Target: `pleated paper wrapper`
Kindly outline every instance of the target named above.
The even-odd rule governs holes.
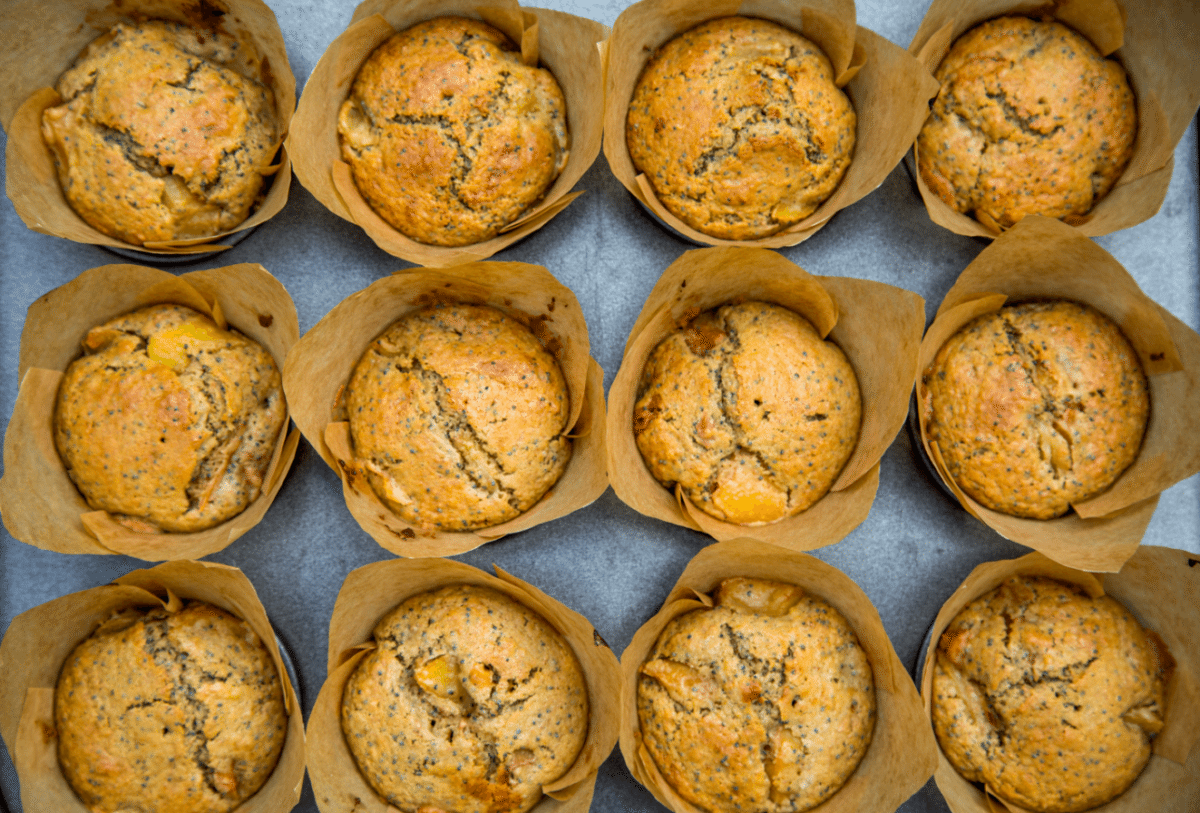
[[[346,744],[341,725],[341,705],[345,685],[365,655],[376,647],[372,631],[383,616],[408,598],[446,586],[465,584],[494,589],[538,613],[566,640],[581,664],[588,692],[589,730],[578,758],[563,776],[542,788],[546,795],[530,813],[586,813],[592,800],[597,772],[617,741],[618,719],[617,703],[621,680],[618,660],[588,620],[531,585],[496,567],[496,576],[462,563],[437,558],[389,560],[368,565],[349,573],[339,592],[330,624],[327,676],[308,721],[308,769],[318,807],[322,813],[398,813],[365,781]]]
[[[292,809],[299,802],[305,770],[305,734],[301,706],[282,659],[271,623],[252,585],[239,569],[217,563],[178,561],[128,573],[112,583],[64,596],[33,608],[14,619],[0,644],[0,731],[18,773],[23,809],[28,813],[88,813],[88,809],[69,786],[59,767],[54,712],[54,690],[61,667],[75,647],[121,610],[138,607],[178,612],[184,599],[203,601],[223,609],[247,622],[269,651],[281,683],[288,720],[283,750],[272,773],[260,790],[236,808],[241,813],[278,813]]]
[[[223,549],[259,523],[277,494],[294,457],[300,435],[284,421],[259,495],[244,511],[208,529],[186,533],[142,533],[123,526],[105,511],[92,510],[71,480],[55,447],[53,420],[58,386],[68,365],[81,354],[81,343],[90,329],[143,306],[164,303],[184,305],[213,318],[218,326],[233,328],[266,348],[282,374],[285,357],[300,334],[295,306],[281,283],[260,265],[246,263],[176,275],[143,266],[120,264],[95,267],[31,304],[21,339],[18,376],[21,383],[4,441],[4,474],[0,481],[0,517],[11,535],[23,542],[45,549],[68,554],[123,554],[151,561],[199,558]]]

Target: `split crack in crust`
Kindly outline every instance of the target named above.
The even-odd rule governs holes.
[[[279,135],[272,90],[228,67],[240,58],[240,44],[224,35],[163,21],[152,21],[138,25],[120,24],[87,47],[74,66],[60,77],[57,88],[65,103],[43,111],[42,134],[53,155],[63,190],[70,205],[86,222],[105,234],[134,244],[209,236],[235,228],[262,199],[263,172],[273,157]]]
[[[756,579],[733,578],[724,580],[714,593],[715,607],[679,615],[664,628],[638,676],[637,706],[641,739],[665,780],[689,802],[711,812],[798,813],[820,804],[844,784],[865,753],[874,727],[875,699],[870,665],[844,617],[822,600],[809,596],[796,586]]]
[[[286,724],[280,680],[266,648],[246,623],[211,605],[189,601],[179,613],[130,609],[118,613],[94,635],[81,643],[64,664],[55,693],[55,721],[59,736],[59,761],[71,786],[91,810],[101,813],[138,809],[226,813],[259,790],[270,775],[282,750]]]
[[[540,801],[542,785],[559,778],[571,767],[583,745],[588,725],[588,700],[583,673],[570,647],[546,621],[528,608],[491,589],[459,584],[409,598],[379,621],[373,634],[378,648],[367,655],[347,681],[342,700],[342,729],[358,768],[375,791],[401,810],[452,810],[461,813],[521,813]]]
[[[982,782],[1009,802],[1043,813],[1071,813],[1098,806],[1126,790],[1150,757],[1150,737],[1162,728],[1166,682],[1173,663],[1162,642],[1141,628],[1127,610],[1107,596],[1092,600],[1078,587],[1039,577],[1015,577],[969,604],[950,624],[938,644],[934,676],[933,723],[942,749],[955,768],[968,780]]]
[[[777,24],[765,20],[733,17],[708,21],[676,37],[658,49],[644,69],[631,97],[626,124],[626,140],[632,162],[646,177],[664,206],[687,224],[711,236],[728,239],[751,239],[767,236],[805,218],[834,192],[850,162],[855,142],[856,116],[845,94],[833,84],[832,69],[824,54],[812,42]]]
[[[372,343],[355,367],[346,389],[347,413],[357,461],[365,469],[372,489],[399,517],[424,529],[473,530],[499,524],[531,508],[558,480],[570,459],[571,443],[565,436],[570,405],[565,380],[555,359],[526,327],[493,308],[469,305],[442,305],[414,312],[391,326]]]
[[[804,510],[826,493],[853,452],[858,436],[862,404],[855,374],[841,349],[819,337],[805,318],[772,303],[748,302],[700,314],[687,328],[665,337],[646,360],[634,409],[634,430],[638,448],[651,474],[668,489],[680,485],[693,505],[718,519],[747,525],[769,523]]]
[[[950,476],[967,494],[989,508],[1018,516],[1049,519],[1066,513],[1072,505],[1104,492],[1136,458],[1150,411],[1148,386],[1135,350],[1114,323],[1094,309],[1074,302],[1052,301],[1009,306],[971,321],[945,343],[922,378],[927,391],[926,431],[929,442],[938,444]]]
[[[85,354],[68,366],[57,393],[54,421],[55,443],[69,476],[92,508],[110,512],[117,521],[135,530],[181,532],[204,530],[241,512],[258,496],[286,416],[280,376],[273,358],[259,345],[235,331],[221,331],[204,315],[178,305],[156,305],[134,311],[90,330],[84,342]]]
[[[935,73],[942,86],[917,141],[922,176],[933,193],[961,213],[972,215],[993,233],[1010,227],[1027,214],[1042,214],[1076,224],[1111,190],[1131,159],[1138,126],[1135,101],[1123,69],[1115,60],[1103,58],[1084,37],[1060,23],[1004,16],[984,23],[957,39]]]
[[[374,51],[363,64],[339,113],[338,126],[343,158],[350,165],[356,186],[372,209],[399,232],[423,243],[448,246],[468,245],[490,238],[540,200],[564,167],[570,151],[563,93],[549,70],[524,65],[515,46],[502,32],[475,20],[442,16],[397,33]]]

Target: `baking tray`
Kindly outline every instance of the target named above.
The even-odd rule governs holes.
[[[939,607],[977,563],[1028,553],[968,516],[931,480],[904,430],[882,460],[881,485],[870,517],[842,542],[814,553],[851,576],[875,603],[902,662],[914,667],[923,638]],[[638,515],[615,498],[611,489],[589,508],[455,558],[484,569],[497,564],[584,614],[619,655],[640,625],[655,612],[689,559],[710,541],[704,535]],[[324,679],[327,628],[337,590],[349,570],[390,556],[358,527],[343,504],[339,480],[304,441],[281,492],[261,524],[211,559],[240,567],[254,583],[274,625],[294,656],[306,717]],[[635,317],[662,270],[692,245],[660,227],[613,178],[602,155],[576,187],[585,193],[540,231],[494,257],[544,265],[577,294],[589,325],[593,352],[610,385]],[[812,273],[875,279],[920,293],[930,316],[958,274],[987,244],[940,229],[929,220],[907,170],[899,165],[875,192],[837,215],[809,241],[780,252]],[[296,301],[302,333],[348,295],[407,264],[380,251],[360,229],[330,214],[293,179],[290,200],[283,211],[219,257],[167,267],[174,273],[241,262],[260,262],[281,280]],[[1160,214],[1137,227],[1097,240],[1131,272],[1148,294],[1193,328],[1200,326],[1200,231],[1198,225],[1195,121],[1178,148],[1170,192]],[[124,260],[100,248],[76,244],[26,230],[7,200],[0,203],[0,418],[7,423],[17,392],[17,351],[26,308],[39,296],[91,267]],[[23,545],[0,530],[0,630],[17,614],[60,595],[98,585],[146,563],[119,556],[64,556]],[[348,25],[354,3],[269,0],[281,24],[294,74],[305,79],[330,41]],[[1200,482],[1194,477],[1165,492],[1144,541],[1200,552]],[[664,811],[631,777],[616,750],[601,768],[592,811]],[[857,22],[906,47],[924,14],[926,3],[859,0]],[[536,0],[541,4],[612,24],[625,5],[624,0]],[[908,813],[945,813],[945,805],[932,781],[899,809]],[[13,813],[21,810],[8,754],[0,750],[0,795]],[[297,811],[317,813],[308,782]]]

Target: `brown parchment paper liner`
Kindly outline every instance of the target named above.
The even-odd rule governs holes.
[[[68,784],[59,768],[52,700],[61,666],[74,648],[118,611],[132,607],[163,608],[173,613],[181,609],[183,599],[196,599],[219,607],[246,621],[268,649],[280,679],[289,720],[283,749],[276,767],[261,789],[237,808],[240,813],[275,813],[292,809],[300,798],[305,765],[305,734],[300,704],[279,652],[275,634],[252,584],[239,569],[217,563],[178,561],[131,572],[109,584],[64,596],[33,608],[14,619],[0,644],[0,732],[16,766],[24,810],[28,813],[87,813],[87,809]]]
[[[1094,237],[1130,227],[1155,215],[1164,201],[1173,169],[1173,152],[1200,104],[1200,63],[1195,58],[1200,40],[1200,11],[1192,0],[1011,0],[934,0],[908,49],[932,75],[955,39],[979,23],[1008,14],[1053,17],[1087,37],[1103,55],[1117,58],[1125,68],[1136,97],[1139,129],[1130,163],[1113,188],[1076,226],[1083,234]],[[997,235],[972,217],[957,211],[928,188],[914,164],[914,178],[932,221],[958,234],[993,238]]]
[[[341,702],[345,684],[364,655],[375,648],[372,632],[380,618],[409,597],[450,585],[467,584],[494,589],[537,612],[565,639],[579,660],[587,685],[589,704],[589,731],[576,762],[560,779],[542,787],[547,796],[532,808],[532,813],[585,813],[589,809],[598,770],[616,743],[619,717],[616,705],[621,680],[618,660],[588,620],[531,585],[495,567],[495,576],[465,564],[445,559],[401,559],[373,563],[350,572],[339,591],[330,623],[327,677],[308,720],[309,773],[318,807],[324,813],[399,813],[378,795],[363,777],[346,745],[340,722]]]
[[[541,228],[582,192],[567,194],[599,155],[602,131],[603,86],[597,79],[602,69],[598,44],[607,37],[608,27],[578,16],[541,8],[523,8],[514,0],[365,0],[355,11],[350,26],[330,44],[307,81],[287,141],[298,179],[323,205],[339,217],[357,224],[386,253],[425,266],[441,267],[482,260]],[[357,191],[348,164],[343,162],[337,129],[337,114],[361,65],[372,52],[395,32],[444,14],[483,20],[500,30],[521,47],[523,61],[531,66],[540,63],[551,71],[564,92],[571,145],[567,163],[541,201],[491,239],[459,248],[420,243],[400,233],[375,213]]]
[[[1110,802],[1090,810],[1096,813],[1136,813],[1190,809],[1184,799],[1200,800],[1200,748],[1193,747],[1200,738],[1200,650],[1195,644],[1200,638],[1200,568],[1187,552],[1168,548],[1146,546],[1138,548],[1119,573],[1095,575],[1058,564],[1037,552],[1015,559],[984,563],[976,567],[942,607],[934,622],[920,680],[927,725],[931,725],[931,711],[934,653],[943,632],[966,605],[1016,575],[1043,576],[1078,585],[1094,597],[1107,594],[1122,603],[1148,628],[1161,636],[1177,665],[1167,687],[1164,729],[1154,739],[1149,763],[1127,791]],[[935,781],[953,813],[1025,813],[1024,809],[999,800],[986,786],[968,781],[956,771],[938,747]]]
[[[624,10],[615,22],[605,49],[604,86],[604,152],[613,173],[631,194],[672,229],[690,240],[707,245],[742,245],[772,248],[796,245],[814,234],[837,212],[872,192],[902,159],[928,114],[928,101],[936,95],[938,85],[921,65],[901,48],[856,23],[854,0],[804,0],[803,4],[784,0],[642,0]],[[736,15],[770,19],[808,38],[820,46],[832,64],[836,84],[848,94],[857,115],[856,144],[852,160],[838,188],[811,215],[773,235],[755,240],[737,241],[711,237],[687,225],[664,207],[643,175],[637,171],[627,150],[625,133],[627,111],[636,83],[654,51],[673,37],[711,18]]]
[[[1006,538],[1032,548],[1065,565],[1088,571],[1118,571],[1139,545],[1162,490],[1200,470],[1200,434],[1195,406],[1200,398],[1200,336],[1143,293],[1131,276],[1110,254],[1071,226],[1043,216],[1029,216],[1001,235],[964,270],[943,301],[921,344],[916,386],[922,445],[939,474],[967,511]],[[1067,299],[1089,304],[1116,322],[1133,345],[1148,377],[1151,405],[1150,416],[1139,457],[1104,494],[1074,505],[1074,511],[1052,521],[1020,518],[986,508],[961,491],[948,474],[938,447],[926,438],[927,394],[921,376],[945,341],[970,320],[1010,302],[1046,298]]]
[[[283,368],[284,387],[292,414],[302,433],[341,478],[348,509],[366,532],[388,551],[404,557],[448,556],[468,551],[488,542],[565,515],[596,500],[609,484],[605,467],[603,371],[591,356],[587,326],[576,296],[542,266],[514,262],[474,262],[443,270],[423,268],[399,271],[346,298],[317,323],[292,349]],[[572,457],[558,482],[531,509],[507,522],[473,532],[426,531],[401,519],[377,497],[354,456],[348,423],[334,414],[355,365],[375,337],[406,314],[443,301],[493,306],[529,327],[556,358],[566,379],[569,397],[568,436],[572,438]]]
[[[627,340],[623,361],[609,391],[607,437],[609,478],[618,497],[640,513],[709,534],[719,540],[751,538],[796,550],[809,550],[838,542],[867,517],[878,485],[878,462],[905,420],[911,388],[908,372],[917,370],[917,352],[924,319],[924,300],[915,293],[873,281],[812,275],[779,254],[768,249],[731,246],[689,250],[665,270],[646,301]],[[746,526],[716,520],[659,484],[646,468],[633,435],[633,413],[642,371],[649,355],[662,339],[699,313],[728,303],[751,300],[771,301],[807,317],[821,335],[834,341],[846,354],[855,371],[862,396],[862,420],[858,445],[829,492],[804,512],[768,525]]]
[[[208,237],[134,245],[104,234],[82,220],[68,204],[62,192],[50,150],[43,141],[40,131],[42,111],[63,101],[54,88],[59,76],[71,65],[85,46],[117,23],[153,19],[173,20],[204,28],[216,27],[244,44],[238,70],[273,89],[282,143],[295,106],[295,80],[289,65],[282,34],[274,14],[262,0],[209,0],[194,4],[157,0],[13,0],[0,4],[0,122],[7,133],[6,156],[6,192],[24,223],[35,231],[79,242],[167,255],[221,251],[229,246],[211,244],[215,240],[258,225],[277,214],[286,203],[292,168],[285,148],[279,163],[263,171],[271,177],[264,201],[237,228]]]
[[[21,383],[4,440],[4,474],[0,481],[0,517],[11,535],[23,542],[60,553],[123,554],[151,561],[197,558],[219,551],[256,525],[272,503],[294,458],[300,435],[284,423],[258,497],[243,512],[211,528],[191,533],[138,533],[118,524],[107,512],[92,510],[70,479],[56,449],[53,434],[53,417],[58,385],[69,363],[81,355],[81,344],[89,329],[142,306],[160,303],[182,304],[212,317],[220,327],[231,326],[266,348],[282,372],[287,352],[298,339],[298,320],[293,302],[281,283],[260,265],[245,263],[212,269],[176,275],[143,266],[119,264],[91,268],[72,281],[44,295],[30,306],[21,340],[18,373]]]
[[[641,740],[636,704],[639,671],[664,628],[673,619],[688,612],[714,606],[709,594],[726,577],[744,576],[791,583],[828,602],[847,618],[871,664],[876,691],[877,713],[872,740],[862,761],[841,789],[817,808],[823,813],[890,813],[925,784],[937,765],[937,747],[915,687],[886,633],[877,611],[861,588],[841,571],[807,554],[789,551],[748,539],[721,542],[703,549],[689,562],[658,612],[639,629],[620,657],[622,677],[620,743],[621,753],[632,775],[662,803],[676,813],[704,813],[677,794],[662,776]]]

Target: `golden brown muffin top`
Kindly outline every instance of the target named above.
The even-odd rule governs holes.
[[[559,778],[574,764],[588,731],[588,696],[583,672],[572,650],[559,633],[535,612],[493,589],[458,584],[411,597],[381,619],[373,633],[378,648],[365,657],[348,680],[342,696],[342,726],[348,746],[364,778],[386,801],[402,810],[423,813],[523,813],[542,799],[542,785]]]
[[[1165,682],[1173,663],[1160,638],[1142,628],[1125,608],[1107,595],[1092,599],[1080,587],[1041,577],[1017,576],[967,605],[943,632],[937,648],[932,707],[935,731],[946,757],[966,779],[984,783],[1006,801],[1040,813],[1072,813],[1101,805],[1123,792],[1139,774],[1150,756],[1150,738],[1163,727]]]
[[[865,754],[873,732],[876,705],[871,667],[846,619],[833,607],[793,585],[753,578],[727,578],[714,590],[714,608],[685,613],[667,624],[638,677],[637,702],[641,739],[666,781],[685,799],[710,813],[799,813],[823,802],[843,785]]]
[[[993,232],[1009,228],[1027,214],[1040,214],[1077,224],[1114,185],[1130,160],[1138,127],[1135,99],[1120,63],[1103,57],[1087,39],[1059,22],[1004,16],[979,25],[957,39],[934,75],[943,84],[917,142],[921,175],[931,190],[956,210],[973,216]]]
[[[134,530],[188,532],[211,527],[239,513],[258,496],[287,413],[275,360],[258,344],[235,331],[219,329],[207,316],[179,305],[155,305],[136,310],[90,330],[83,342],[84,354],[69,365],[58,389],[54,422],[56,447],[72,480],[93,509],[106,511]]]
[[[407,314],[373,341],[354,368],[344,395],[356,458],[364,463],[372,489],[399,517],[424,529],[475,530],[508,521],[532,507],[557,481],[570,459],[571,445],[565,435],[570,409],[566,383],[557,361],[527,327],[493,307],[447,303]]]
[[[281,684],[273,660],[260,639],[245,622],[214,606],[190,601],[177,613],[132,608],[118,613],[77,646],[64,663],[55,690],[55,718],[60,766],[71,787],[92,813],[118,813],[141,810],[180,813],[227,813],[254,794],[267,781],[282,751],[287,725]]]
[[[652,351],[643,370],[634,411],[634,431],[638,448],[651,474],[668,489],[679,485],[691,503],[719,520],[757,526],[804,511],[827,492],[855,448],[860,427],[861,401],[855,373],[840,348],[820,337],[807,319],[781,306],[763,302],[745,302],[702,313],[685,328],[669,335]]]
[[[924,374],[926,431],[930,443],[937,443],[952,479],[970,496],[990,509],[1017,516],[1048,519],[1067,513],[1071,506],[1104,492],[1137,457],[1150,410],[1147,382],[1135,350],[1114,323],[1091,307],[1066,300],[1011,305],[971,321],[948,340]]]
[[[762,19],[727,17],[707,21],[660,46],[646,66],[629,101],[625,137],[633,164],[647,179],[665,208],[690,226],[717,239],[752,239],[767,236],[805,218],[833,193],[850,163],[855,143],[856,115],[847,97],[834,83],[830,62],[816,45],[787,28]]]
[[[500,31],[482,22],[458,17],[438,17],[395,34],[375,50],[362,66],[337,117],[343,157],[351,168],[356,187],[374,211],[397,230],[414,240],[435,245],[460,246],[488,240],[540,200],[567,162],[569,143],[564,96],[550,71],[525,65],[515,45]]]
[[[51,148],[67,202],[86,222],[105,234],[134,244],[209,236],[232,229],[245,220],[262,195],[263,172],[270,164],[281,137],[272,90],[231,68],[241,44],[226,35],[166,21],[150,21],[138,25],[120,24],[89,45],[56,85],[65,103],[43,111],[42,137]]]

